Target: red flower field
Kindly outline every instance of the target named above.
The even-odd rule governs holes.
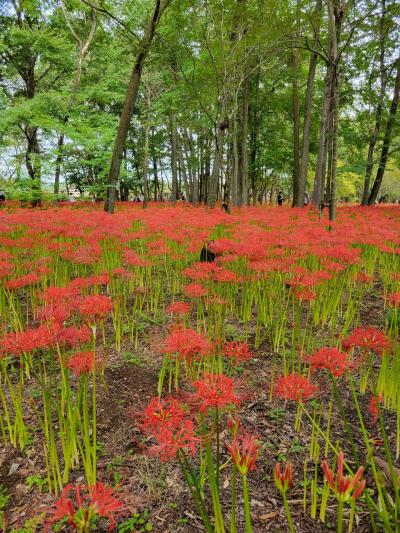
[[[92,531],[223,532],[304,531],[397,531],[400,520],[399,461],[400,453],[400,311],[400,211],[399,206],[339,207],[337,221],[330,224],[313,209],[251,207],[234,210],[232,214],[185,205],[121,205],[113,216],[90,204],[61,205],[42,209],[18,209],[11,205],[0,213],[0,511],[4,531]],[[203,247],[211,252],[204,262]]]

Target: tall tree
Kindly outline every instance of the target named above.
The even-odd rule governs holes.
[[[396,75],[392,101],[389,113],[389,117],[386,125],[380,157],[379,164],[375,180],[368,199],[368,205],[373,205],[377,199],[382,183],[388,158],[390,146],[392,139],[392,134],[396,119],[396,115],[399,103],[400,89],[400,56],[396,59],[395,68]]]
[[[116,192],[119,176],[123,150],[127,137],[131,119],[138,92],[143,66],[153,40],[155,31],[162,15],[168,5],[169,0],[155,0],[155,6],[153,11],[148,20],[146,28],[143,37],[140,41],[138,50],[132,71],[130,80],[122,112],[120,118],[114,145],[110,167],[106,187],[106,194],[104,210],[109,213],[114,213],[116,197]]]

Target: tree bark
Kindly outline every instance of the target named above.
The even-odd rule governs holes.
[[[248,75],[244,81],[243,90],[242,115],[241,124],[241,143],[240,147],[241,157],[241,172],[242,194],[242,205],[248,205],[249,199],[249,174],[248,151],[248,133],[249,111],[250,83]]]
[[[332,64],[328,62],[325,78],[325,83],[324,94],[319,131],[319,140],[316,165],[314,182],[314,186],[312,198],[313,204],[317,207],[319,207],[323,196],[323,190],[322,186],[324,167],[324,161],[326,157],[326,136],[329,117],[331,93]]]
[[[397,110],[398,108],[400,92],[400,55],[396,61],[396,76],[393,96],[388,119],[386,126],[377,173],[375,179],[371,192],[368,199],[368,205],[373,205],[377,199],[381,186],[383,180],[391,142],[393,129],[395,123]]]
[[[312,51],[311,53],[308,74],[305,102],[302,147],[299,179],[298,194],[296,200],[296,206],[300,207],[304,205],[304,201],[306,189],[308,171],[310,138],[312,115],[312,108],[314,89],[314,84],[318,57],[317,53]],[[320,23],[322,7],[322,0],[317,0],[314,13],[316,19],[316,23],[314,29],[314,36],[312,48],[313,50],[317,50],[319,39]]]
[[[232,201],[233,205],[237,206],[241,206],[241,191],[239,185],[239,167],[238,140],[237,113],[235,111],[233,118],[232,137]]]
[[[219,180],[222,166],[223,162],[223,152],[224,134],[226,125],[223,121],[217,128],[215,136],[215,147],[213,165],[211,174],[209,178],[207,200],[207,206],[214,209],[217,199],[219,184]]]
[[[167,0],[155,0],[155,7],[148,21],[144,35],[139,45],[139,48],[133,68],[122,112],[120,118],[113,150],[111,162],[107,182],[106,197],[104,206],[104,210],[109,213],[114,213],[116,197],[116,192],[119,176],[123,149],[126,141],[140,82],[144,62],[149,51],[157,25],[164,11],[168,5]]]
[[[385,63],[385,29],[386,9],[385,0],[381,0],[381,15],[379,27],[380,65],[380,90],[375,115],[375,126],[370,138],[368,150],[366,171],[362,199],[362,205],[367,205],[370,191],[370,184],[374,163],[374,154],[375,148],[381,128],[382,113],[386,90],[387,81]]]
[[[175,204],[178,197],[178,178],[177,163],[178,159],[177,154],[177,140],[176,119],[175,114],[171,112],[170,117],[170,126],[171,148],[171,170],[172,178],[171,201]]]
[[[293,131],[293,162],[292,177],[293,197],[292,206],[304,206],[304,194],[302,203],[299,202],[299,189],[300,167],[300,116],[299,93],[299,79],[300,55],[298,47],[293,45],[291,50],[292,68],[292,109]],[[299,0],[297,0],[296,7],[296,31],[294,37],[295,39],[297,35],[297,31],[299,15]]]

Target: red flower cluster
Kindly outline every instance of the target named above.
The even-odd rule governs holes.
[[[394,307],[400,307],[400,292],[396,292],[398,293],[393,293],[388,296],[388,302],[389,306]]]
[[[209,373],[204,375],[202,380],[193,381],[193,385],[196,391],[195,398],[199,403],[199,409],[204,412],[211,408],[216,408],[220,409],[230,405],[239,403],[239,398],[234,391],[234,380],[222,374],[211,374]]]
[[[252,354],[247,343],[234,341],[229,341],[224,344],[223,351],[223,355],[228,358],[233,360],[236,366],[239,362],[244,362],[248,360],[252,357]]]
[[[275,395],[286,400],[292,400],[300,402],[302,401],[306,401],[314,397],[317,390],[317,387],[308,381],[306,377],[298,374],[287,374],[289,375],[279,377],[275,386]]]
[[[122,503],[113,496],[112,489],[103,485],[102,483],[98,482],[89,488],[77,485],[74,489],[76,504],[69,495],[73,488],[69,483],[63,490],[61,496],[55,505],[55,509],[50,513],[52,515],[46,525],[46,529],[49,530],[54,522],[64,519],[67,519],[69,525],[83,532],[89,525],[91,520],[96,515],[110,519],[110,529],[114,529],[116,524],[115,520],[114,513],[122,509]],[[83,496],[82,491],[87,491]]]
[[[77,376],[79,376],[83,373],[88,373],[92,371],[95,367],[96,360],[95,359],[95,354],[91,350],[86,352],[77,352],[73,354],[73,356],[68,359],[66,363],[66,366],[74,371]]]
[[[87,296],[80,301],[78,305],[79,310],[82,316],[87,317],[93,319],[103,319],[110,313],[113,308],[113,303],[110,297],[102,295],[91,295]]]
[[[167,312],[174,315],[180,316],[188,314],[190,312],[191,306],[189,303],[180,301],[182,302],[174,302],[169,305],[167,309]]]
[[[172,430],[178,428],[185,416],[185,413],[180,403],[176,399],[169,397],[165,399],[161,399],[157,397],[153,397],[144,412],[144,418],[142,428],[154,435],[159,433],[162,428],[166,428]]]
[[[364,348],[380,355],[389,347],[389,340],[383,332],[373,327],[367,328],[355,328],[350,335],[342,341],[342,344],[345,349],[349,349],[355,347]]]
[[[187,418],[182,406],[176,399],[169,397],[165,399],[153,398],[145,409],[142,429],[153,436],[157,440],[157,445],[152,447],[149,451],[151,455],[155,455],[164,461],[169,461],[173,459],[181,452],[193,455],[195,452],[198,439],[195,435],[193,421]]]
[[[337,474],[335,475],[330,468],[326,460],[323,461],[321,465],[326,480],[329,486],[335,494],[337,498],[346,501],[351,498],[354,500],[361,495],[366,485],[366,481],[361,479],[364,469],[363,467],[359,467],[355,475],[349,476],[343,476],[344,460],[344,456],[341,450],[338,455],[337,468]]]
[[[200,298],[207,295],[207,291],[206,290],[202,285],[195,283],[191,283],[183,287],[183,293],[187,296],[191,298]]]
[[[347,354],[341,352],[335,348],[324,347],[326,348],[322,348],[309,358],[311,365],[312,372],[318,369],[322,369],[330,371],[335,377],[341,376],[350,366],[350,362]]]
[[[5,282],[6,289],[7,288],[11,290],[14,290],[25,287],[31,285],[37,284],[40,280],[40,276],[36,273],[32,272],[15,279],[12,279]]]
[[[260,452],[260,445],[257,436],[246,433],[239,437],[237,434],[230,443],[226,443],[227,448],[240,474],[245,475],[250,471],[255,469],[255,464]]]
[[[211,347],[209,342],[200,334],[196,331],[191,329],[185,329],[181,326],[174,328],[165,341],[164,348],[165,353],[172,355],[175,354],[181,359],[187,359],[191,360],[193,357],[206,354],[210,351]]]

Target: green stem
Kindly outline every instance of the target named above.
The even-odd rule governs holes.
[[[242,476],[242,486],[244,502],[245,520],[246,533],[252,533],[252,527],[250,510],[250,506],[248,490],[247,483],[247,477],[244,473]]]
[[[343,500],[339,499],[338,501],[337,518],[337,533],[342,533],[343,531],[343,516],[344,504]]]
[[[288,522],[290,533],[295,533],[295,531],[289,507],[286,494],[286,491],[283,491],[282,494],[285,510],[286,515]]]
[[[231,505],[232,503],[231,512],[231,520],[230,533],[235,533],[237,532],[236,525],[236,511],[237,491],[236,487],[237,477],[237,468],[234,462],[232,465],[232,476],[231,480],[232,484],[232,492]]]

